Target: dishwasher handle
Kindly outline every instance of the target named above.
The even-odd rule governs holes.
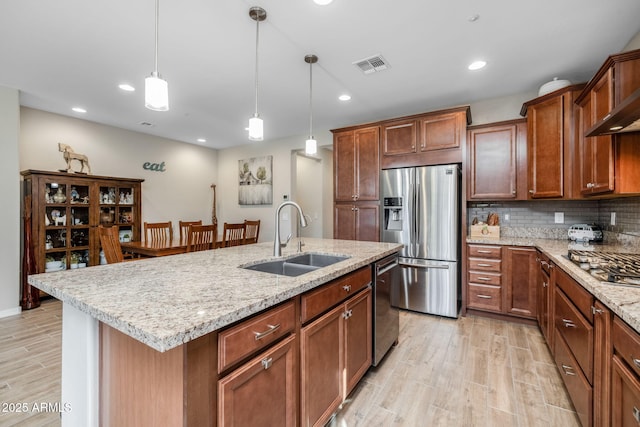
[[[377,263],[376,266],[376,276],[379,276],[385,273],[395,267],[399,264],[397,255],[395,256],[387,262],[382,263]]]

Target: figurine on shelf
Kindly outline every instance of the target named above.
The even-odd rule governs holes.
[[[115,188],[111,187],[110,189],[109,187],[109,203],[111,204],[115,204],[116,202],[116,193]]]
[[[79,199],[80,198],[79,195],[78,190],[77,192],[76,187],[72,187],[71,190],[71,201],[72,203],[76,203]]]
[[[45,189],[45,202],[48,203],[52,203],[50,192],[50,188],[47,186]]]
[[[62,188],[60,187],[58,187],[58,191],[53,195],[53,201],[56,203],[64,203],[66,200],[66,195],[62,192]]]
[[[59,151],[63,153],[63,157],[66,162],[67,166],[66,172],[68,173],[75,172],[79,173],[90,174],[91,172],[88,159],[86,155],[75,153],[72,148],[68,145],[62,143],[58,143]],[[74,171],[71,166],[72,159],[80,162],[81,167],[80,171]],[[85,173],[85,166],[87,170]]]
[[[124,192],[120,192],[119,199],[119,203],[122,204],[126,204],[126,197]]]

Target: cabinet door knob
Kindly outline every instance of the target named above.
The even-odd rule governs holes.
[[[512,194],[515,195],[516,195],[516,190],[512,190]]]
[[[530,189],[529,192],[531,194],[535,193],[534,192],[534,190]]]
[[[351,285],[345,285],[341,288],[347,292],[350,292],[351,288]]]
[[[270,368],[272,366],[273,360],[270,356],[269,358],[263,359],[261,362],[264,369],[266,370]]]
[[[638,408],[634,406],[633,409],[633,416],[635,420],[639,423],[640,423],[640,410]]]
[[[549,287],[548,286],[548,282],[543,282],[542,284],[543,288]]]

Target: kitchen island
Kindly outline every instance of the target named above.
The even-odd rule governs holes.
[[[155,383],[148,385],[157,389],[157,396],[139,396],[141,405],[131,404],[127,410],[147,412],[146,420],[153,419],[154,412],[171,406],[176,396],[164,396],[161,390],[172,390],[165,383],[184,383],[184,387],[173,391],[183,402],[184,412],[177,415],[188,425],[195,424],[186,416],[192,403],[194,410],[214,406],[210,412],[215,413],[215,385],[210,383],[218,374],[214,352],[219,330],[286,302],[336,279],[368,267],[373,262],[398,251],[398,244],[304,238],[306,252],[344,255],[350,258],[294,278],[249,270],[241,267],[272,259],[272,243],[264,243],[74,270],[29,276],[29,283],[63,301],[63,327],[62,400],[71,404],[72,410],[62,414],[63,426],[110,425],[108,408],[112,407],[112,396],[105,393],[105,387],[117,386],[124,393],[139,394],[138,383],[160,376]],[[283,250],[283,258],[295,255],[296,240]],[[209,424],[216,417],[199,414]],[[157,402],[153,408],[143,406],[150,400]],[[179,367],[173,372],[166,372],[166,366]],[[122,354],[122,360],[113,361],[114,354]]]

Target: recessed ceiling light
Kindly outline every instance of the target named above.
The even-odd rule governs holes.
[[[198,137],[197,142],[201,143],[205,143],[207,140],[204,138],[199,138]]]
[[[351,98],[351,96],[347,94],[343,94],[339,96],[339,100],[342,101],[349,101]]]
[[[475,22],[479,20],[480,16],[479,14],[474,14],[468,18],[468,22]]]
[[[486,61],[478,60],[479,61],[475,61],[468,66],[468,69],[471,70],[478,70],[483,68],[487,65]]]
[[[75,112],[80,113],[86,113],[87,111],[87,110],[81,107],[74,107],[71,109]]]
[[[135,91],[135,88],[132,86],[128,84],[121,84],[118,86],[121,90],[129,92]]]
[[[330,4],[333,0],[314,0],[315,3],[319,5],[326,5]]]

